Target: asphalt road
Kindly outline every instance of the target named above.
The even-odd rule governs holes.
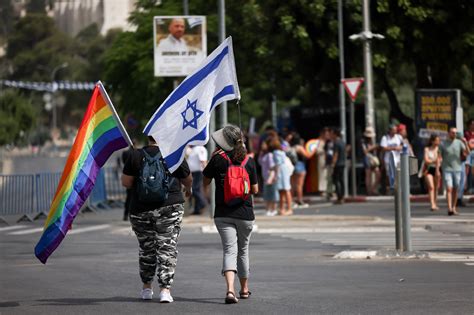
[[[257,222],[262,232],[253,234],[251,244],[251,299],[241,301],[235,305],[223,305],[225,292],[224,280],[220,274],[222,254],[220,240],[217,234],[203,233],[201,227],[210,222],[187,221],[180,237],[178,267],[172,292],[176,302],[171,304],[160,304],[155,300],[147,303],[139,299],[140,284],[137,262],[137,243],[126,222],[120,221],[120,210],[103,215],[88,215],[78,218],[72,234],[68,236],[46,265],[42,265],[34,258],[33,248],[41,232],[30,232],[40,227],[39,223],[0,228],[0,314],[137,314],[153,312],[175,314],[417,314],[474,314],[474,266],[455,261],[389,259],[391,260],[337,260],[332,257],[343,249],[351,249],[354,236],[347,234],[347,245],[324,242],[317,232],[292,233],[291,228],[310,225],[314,217],[314,226],[324,226],[322,221],[340,215],[341,225],[336,220],[328,221],[326,227],[343,225],[353,227],[358,225],[377,226],[371,217],[377,215],[379,219],[390,218],[390,205],[347,204],[336,208],[322,204],[303,211],[318,215],[272,219],[258,217]],[[470,223],[464,222],[462,239],[472,236]],[[448,230],[457,227],[456,220],[435,227]],[[414,219],[426,217],[422,206],[414,211]],[[445,215],[427,213],[428,218],[445,220]],[[474,210],[470,207],[465,210],[464,218],[471,218]],[[356,217],[363,214],[361,224]],[[442,235],[452,235],[443,230]]]

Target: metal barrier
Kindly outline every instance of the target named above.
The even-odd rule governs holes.
[[[47,214],[61,177],[61,173],[38,173],[40,174],[17,175],[0,175],[0,220],[6,222],[1,216],[4,215],[22,215],[19,221],[26,219],[31,221]],[[101,170],[97,177],[95,186],[89,198],[85,208],[92,209],[109,209],[112,207],[122,207],[126,196],[126,192],[125,188],[121,186],[120,175],[116,168],[110,167],[106,167]]]
[[[105,184],[107,195],[108,200],[124,202],[126,197],[126,189],[122,186],[121,181],[121,171],[114,167],[107,167],[102,170],[104,170]]]
[[[35,193],[36,199],[35,197],[36,205],[36,212],[42,212],[46,213],[50,210],[51,203],[57,188],[59,182],[61,177],[61,173],[41,173],[36,175],[36,189]]]
[[[31,214],[35,212],[34,204],[35,180],[34,175],[0,175],[0,215]]]

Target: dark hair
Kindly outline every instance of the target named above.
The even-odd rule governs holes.
[[[296,132],[293,132],[292,135],[293,136],[290,142],[290,146],[300,145],[301,143],[301,139],[300,135]]]
[[[241,163],[245,158],[247,154],[247,150],[244,144],[244,139],[241,130],[237,127],[232,125],[228,125],[223,129],[224,136],[227,140],[233,146],[233,150],[228,153],[229,158],[235,163]]]
[[[156,143],[155,139],[151,136],[149,136],[147,137],[150,142],[152,143]]]
[[[436,134],[431,134],[431,135],[428,141],[427,147],[428,147],[432,146],[433,142],[437,139],[435,138],[439,138],[440,137]]]
[[[229,154],[229,156],[233,162],[237,163],[241,163],[245,158],[247,154],[247,150],[242,140],[238,141],[234,148]]]
[[[332,130],[335,135],[339,137],[341,137],[341,130],[338,128],[333,128]]]

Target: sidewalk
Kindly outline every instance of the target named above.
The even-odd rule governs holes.
[[[345,202],[352,203],[375,202],[394,202],[394,196],[388,196],[390,195],[382,196],[371,196],[359,195],[357,196],[349,196],[345,198]],[[312,203],[323,202],[327,202],[326,197],[320,196],[316,196],[306,195],[304,198],[306,202]],[[416,203],[425,202],[429,202],[429,195],[410,195],[410,201]],[[466,203],[474,203],[474,195],[464,195],[463,200]],[[260,197],[256,197],[255,200],[256,203],[263,203],[263,199]],[[437,197],[439,201],[445,201],[446,197],[441,195]]]

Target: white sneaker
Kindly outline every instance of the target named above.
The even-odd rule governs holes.
[[[276,216],[278,213],[278,211],[276,210],[274,210],[270,212],[270,216]]]
[[[161,303],[170,303],[174,301],[172,296],[171,295],[169,291],[161,291],[159,295],[160,304]]]
[[[307,203],[301,203],[303,204],[299,204],[298,207],[299,208],[308,208],[309,206],[309,204]]]
[[[144,300],[152,300],[153,294],[153,290],[149,288],[145,288],[147,289],[142,289],[141,294],[141,298]]]

